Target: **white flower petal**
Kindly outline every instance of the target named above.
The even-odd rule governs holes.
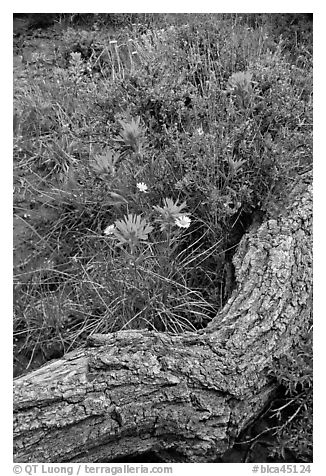
[[[109,235],[111,235],[114,231],[115,227],[114,225],[110,225],[106,227],[104,231],[104,234]]]
[[[175,221],[175,223],[178,227],[183,228],[187,228],[189,227],[191,223],[191,219],[187,216],[186,215],[182,215],[178,217],[177,217]]]
[[[137,187],[139,191],[146,193],[148,190],[148,188],[146,184],[142,182],[138,183],[137,182]]]

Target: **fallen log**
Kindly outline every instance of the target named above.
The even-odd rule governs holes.
[[[175,335],[150,331],[123,331],[108,335],[93,335],[86,346],[25,376],[16,379],[14,383],[14,462],[109,462],[119,458],[136,456],[148,452],[159,454],[165,461],[211,462],[226,452],[239,434],[262,410],[275,390],[277,384],[268,371],[273,361],[289,351],[309,319],[312,307],[312,250],[311,241],[312,197],[311,174],[307,174],[296,186],[281,210],[275,215],[270,213],[260,226],[252,228],[242,239],[233,260],[237,285],[226,305],[204,330]]]

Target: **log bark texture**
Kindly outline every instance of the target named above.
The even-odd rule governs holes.
[[[14,462],[109,462],[114,459],[141,454],[149,451],[166,456],[166,461],[212,462],[231,447],[236,437],[264,407],[277,385],[268,371],[273,361],[288,352],[311,314],[312,302],[312,247],[311,242],[312,196],[311,174],[307,174],[299,182],[281,209],[267,216],[266,221],[258,227],[253,227],[243,238],[233,259],[237,286],[226,305],[204,330],[180,335],[142,331],[125,331],[114,334],[90,336],[87,347],[68,354],[63,358],[14,381]]]

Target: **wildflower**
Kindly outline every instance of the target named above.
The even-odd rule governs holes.
[[[139,191],[146,193],[148,192],[148,188],[146,184],[142,182],[138,183],[137,182],[137,187]]]
[[[81,53],[79,52],[72,52],[70,53],[71,59],[72,61],[77,63],[81,61]]]
[[[234,160],[233,158],[229,158],[228,161],[230,168],[231,172],[235,174],[236,175],[245,163],[245,160]]]
[[[134,246],[142,241],[143,242],[148,240],[148,235],[153,229],[153,227],[147,224],[147,222],[138,215],[128,214],[129,215],[122,220],[116,220],[115,223],[116,228],[114,232],[115,237],[119,240],[120,244],[129,243],[130,246]]]
[[[175,219],[175,223],[178,227],[183,228],[187,228],[190,226],[191,220],[187,215],[182,215]]]
[[[122,128],[118,138],[116,140],[122,144],[123,146],[131,149],[135,152],[140,152],[144,143],[145,143],[144,136],[144,130],[140,123],[140,117],[137,117],[135,120],[133,119],[129,122],[121,120],[119,121]]]
[[[182,204],[178,205],[178,200],[174,203],[172,199],[166,198],[164,199],[163,200],[164,206],[162,207],[156,206],[152,207],[157,211],[164,217],[169,218],[167,217],[171,217],[174,219],[180,216],[180,211],[186,207],[186,203],[184,201]]]
[[[197,129],[197,134],[200,136],[202,136],[204,133],[203,129],[201,128],[203,127],[201,127]]]
[[[90,163],[91,168],[98,174],[111,174],[113,177],[116,173],[116,168],[117,164],[120,159],[120,154],[112,150],[106,150],[103,154],[99,155],[95,155],[92,159]]]
[[[177,200],[174,204],[173,199],[165,198],[163,201],[164,205],[163,207],[157,206],[153,206],[154,210],[158,212],[160,216],[157,220],[161,225],[160,229],[162,231],[166,229],[170,226],[176,224],[176,219],[184,215],[180,212],[186,207],[186,203],[184,202],[179,205]]]
[[[245,91],[249,92],[251,91],[251,87],[252,75],[250,72],[236,72],[238,73],[233,73],[230,77],[228,81],[228,85],[230,89],[236,92]]]
[[[105,236],[106,235],[110,235],[114,233],[115,227],[114,225],[110,225],[106,227],[104,231]]]

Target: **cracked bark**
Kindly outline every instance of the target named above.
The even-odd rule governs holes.
[[[90,336],[87,347],[68,354],[63,358],[14,381],[14,462],[108,462],[114,459],[141,454],[149,451],[163,455],[166,461],[203,462],[213,461],[231,447],[236,437],[259,413],[271,397],[276,385],[268,371],[272,361],[287,353],[298,337],[300,330],[311,314],[312,276],[312,252],[311,239],[312,197],[311,174],[307,174],[298,184],[276,215],[270,213],[258,228],[254,227],[244,236],[233,259],[237,285],[226,305],[203,331],[175,335],[144,331],[125,331],[114,334]]]

